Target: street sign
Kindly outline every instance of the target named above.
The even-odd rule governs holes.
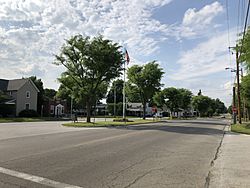
[[[157,112],[157,107],[155,106],[152,107],[152,112],[158,113]]]
[[[237,112],[237,108],[235,107],[234,106],[232,110],[235,114]]]

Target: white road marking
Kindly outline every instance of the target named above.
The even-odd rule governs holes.
[[[83,188],[81,187],[72,185],[59,182],[45,178],[28,174],[12,170],[1,167],[0,168],[0,173],[6,174],[11,176],[26,180],[40,184],[56,188]]]

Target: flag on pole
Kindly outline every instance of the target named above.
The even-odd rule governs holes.
[[[127,66],[129,64],[130,60],[129,54],[128,53],[126,49],[125,50],[125,61],[127,62]]]

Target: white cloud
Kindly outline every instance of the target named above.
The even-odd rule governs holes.
[[[208,39],[198,44],[193,48],[180,53],[180,57],[177,62],[178,67],[175,72],[171,71],[168,77],[171,80],[167,82],[173,82],[176,86],[181,87],[185,87],[191,89],[197,95],[198,90],[202,89],[204,95],[207,95],[213,98],[220,98],[226,105],[230,105],[232,96],[231,95],[232,86],[231,85],[231,72],[224,69],[231,66],[235,61],[234,56],[229,57],[228,44],[228,31],[215,33]],[[236,42],[236,29],[233,29],[229,34],[232,42]]]
[[[222,33],[215,33],[213,37],[212,37],[206,41],[199,44],[192,49],[182,52],[180,57],[177,63],[180,67],[175,73],[170,76],[173,80],[184,80],[208,75],[222,71],[225,71],[225,68],[230,66],[230,62],[228,60],[228,45],[227,41],[228,37],[228,32]],[[236,38],[235,31],[232,31],[230,34],[232,41],[235,41]]]
[[[57,54],[65,39],[75,34],[80,34],[93,36],[101,34],[117,42],[123,42],[130,51],[136,51],[138,55],[148,55],[158,50],[158,45],[161,41],[161,36],[165,35],[170,30],[168,26],[160,23],[159,21],[152,19],[152,11],[169,3],[173,0],[144,0],[146,1],[132,0],[125,1],[119,0],[56,0],[52,1],[48,0],[23,0],[25,1],[14,0],[10,1],[0,0],[0,57],[1,59],[0,66],[7,71],[1,71],[1,77],[8,78],[18,77],[30,74],[40,74],[45,81],[51,69],[50,65],[54,58],[52,54]],[[57,70],[54,78],[58,77],[60,73]],[[151,35],[154,33],[160,34],[156,37]],[[13,74],[8,74],[11,70]]]
[[[199,10],[194,9],[196,8],[191,8],[189,9],[185,12],[181,26],[178,29],[180,34],[179,38],[189,38],[196,37],[200,35],[205,35],[211,31],[211,28],[217,28],[219,25],[212,22],[214,19],[216,17],[224,11],[223,6],[217,1],[213,3],[205,6]],[[205,30],[209,30],[206,33]]]
[[[204,6],[203,8],[198,11],[194,8],[189,9],[185,12],[183,20],[183,25],[187,26],[190,25],[194,25],[192,24],[199,25],[210,24],[213,19],[221,12],[223,11],[223,9],[222,5],[218,2],[217,1],[209,5]]]

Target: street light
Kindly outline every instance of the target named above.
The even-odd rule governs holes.
[[[225,70],[231,70],[231,72],[236,72],[236,69],[230,68],[231,67],[226,67]]]
[[[226,66],[225,70],[231,70],[231,72],[233,72],[237,73],[237,70],[233,68],[227,67]],[[241,77],[243,77],[243,70],[244,69],[240,68],[241,73]]]

